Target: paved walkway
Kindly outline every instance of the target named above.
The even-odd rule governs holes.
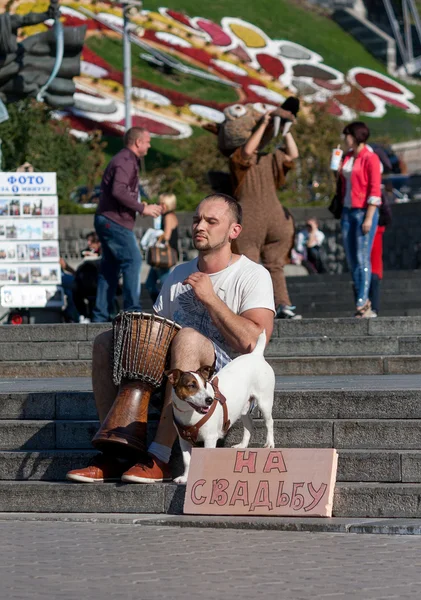
[[[2,522],[0,544],[0,597],[9,600],[78,600],[105,599],[122,600],[189,600],[196,597],[202,600],[255,600],[259,598],[266,600],[348,600],[412,599],[420,597],[421,577],[421,537],[369,535],[195,529],[117,524],[45,522]]]

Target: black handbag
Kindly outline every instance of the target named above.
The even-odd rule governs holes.
[[[383,190],[382,195],[382,203],[379,208],[379,218],[378,225],[387,227],[391,224],[392,220],[392,213],[391,208],[386,195]]]
[[[329,211],[331,212],[335,219],[340,219],[342,214],[342,211],[343,207],[341,199],[338,195],[339,194],[335,194],[328,208]]]
[[[328,209],[331,212],[335,219],[340,219],[342,214],[343,206],[342,199],[341,186],[341,182],[339,177],[337,177],[336,192],[332,199]]]
[[[151,267],[158,268],[167,269],[173,267],[177,263],[178,257],[176,250],[167,244],[169,243],[164,244],[158,242],[153,246],[148,249],[147,258],[147,262]]]

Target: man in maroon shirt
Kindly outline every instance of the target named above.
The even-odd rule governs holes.
[[[141,127],[133,127],[125,133],[124,140],[125,147],[109,162],[102,179],[99,204],[95,217],[95,229],[102,244],[102,256],[95,307],[93,313],[93,322],[108,322],[114,311],[116,293],[120,271],[123,277],[123,310],[141,310],[140,301],[140,289],[141,255],[137,241],[133,231],[137,211],[144,216],[158,217],[161,213],[161,207],[157,205],[149,205],[139,201],[139,172],[140,158],[146,155],[150,145],[150,133]]]

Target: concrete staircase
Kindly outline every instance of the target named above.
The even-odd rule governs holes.
[[[334,515],[340,517],[421,517],[419,499],[421,492],[421,376],[377,377],[356,376],[348,378],[279,378],[274,406],[275,438],[278,447],[337,447],[340,456],[337,487],[335,492]],[[0,512],[181,513],[184,489],[171,484],[146,486],[115,484],[84,485],[64,482],[66,470],[85,465],[94,452],[89,444],[98,424],[88,380],[36,380],[31,382],[5,381],[0,396]],[[264,432],[262,421],[257,417],[253,444],[262,445]],[[234,427],[227,438],[227,445],[239,441],[241,433],[240,427]],[[180,456],[176,453],[172,472],[177,473],[181,470]],[[152,414],[151,430],[153,434],[155,422]],[[73,385],[80,390],[70,392]]]
[[[340,375],[363,374],[369,375],[415,373],[421,373],[421,317],[392,317],[388,318],[366,319],[341,318],[335,319],[304,319],[300,321],[276,320],[274,333],[266,354],[277,375],[287,376],[298,375]],[[111,328],[106,324],[45,324],[47,325],[7,326],[0,327],[0,377],[34,378],[57,377],[90,377],[93,338],[101,332]]]
[[[297,306],[297,312],[307,318],[351,317],[355,309],[351,279],[349,273],[344,274],[289,277],[287,280],[289,293],[293,304]],[[421,296],[419,292],[421,285],[421,271],[415,270],[411,271],[386,271],[381,285],[380,316],[421,316]]]
[[[421,518],[421,374],[421,345],[419,341],[421,318],[379,318],[370,320],[340,319],[313,319],[298,321],[278,321],[267,354],[278,375],[274,411],[276,443],[278,447],[336,447],[340,458],[333,514],[338,517],[394,517]],[[171,484],[146,486],[115,484],[88,485],[67,483],[63,480],[68,469],[84,466],[93,454],[90,441],[98,425],[89,379],[89,353],[94,336],[106,327],[94,325],[36,325],[16,327],[0,327],[1,371],[12,373],[14,378],[0,381],[0,512],[178,513],[182,511],[184,488]],[[263,424],[256,414],[253,444],[261,446],[264,436]],[[235,425],[226,439],[229,445],[239,441],[241,429]],[[181,470],[180,455],[175,453],[172,472],[176,474]],[[157,416],[151,408],[150,437],[154,434]]]

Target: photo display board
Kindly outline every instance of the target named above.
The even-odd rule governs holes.
[[[56,180],[56,173],[14,173],[0,173],[0,302],[3,307],[17,308],[34,307],[57,307],[63,305],[63,292],[61,286],[61,270],[59,260],[58,223],[58,202]]]

